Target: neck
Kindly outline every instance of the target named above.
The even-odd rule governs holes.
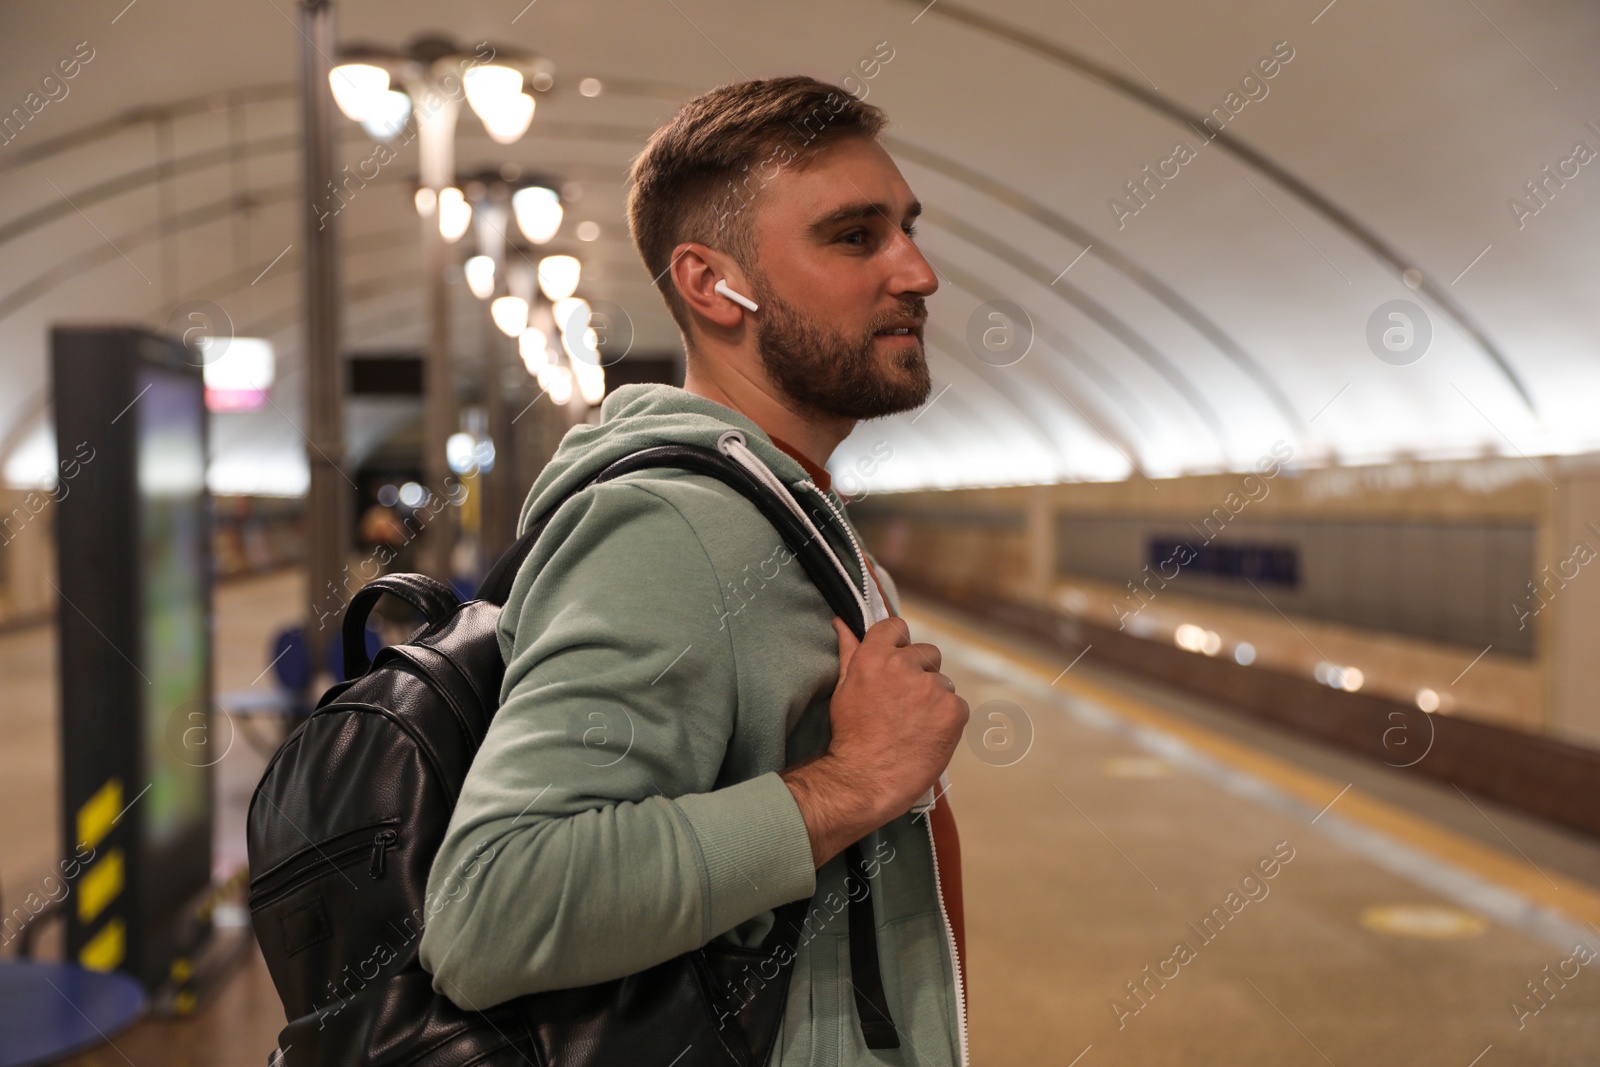
[[[686,371],[684,389],[743,414],[769,435],[787,442],[820,467],[824,467],[836,448],[854,428],[855,420],[847,417],[808,416],[797,412],[764,376],[752,376],[733,364],[691,360]]]

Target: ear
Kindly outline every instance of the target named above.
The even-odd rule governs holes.
[[[748,311],[714,290],[716,283],[724,277],[735,291],[748,292],[745,278],[728,256],[697,242],[685,242],[674,249],[670,270],[674,284],[695,317],[726,330],[734,330],[742,324]]]

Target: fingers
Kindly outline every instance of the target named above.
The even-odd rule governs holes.
[[[896,616],[891,616],[867,628],[863,642],[881,642],[886,640],[896,647],[902,647],[910,644],[909,627],[905,620]]]
[[[841,682],[848,671],[848,666],[860,644],[851,630],[842,620],[835,616],[832,622],[838,638],[839,657],[840,661],[839,672]]]
[[[940,669],[942,662],[942,654],[936,645],[929,643],[913,643],[906,647],[906,652],[914,656],[924,671],[936,672]]]

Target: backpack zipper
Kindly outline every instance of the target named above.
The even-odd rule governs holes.
[[[399,835],[393,827],[399,820],[389,820],[355,829],[303,849],[253,880],[248,905],[254,910],[308,883],[312,874],[324,875],[349,866],[357,859],[366,857],[371,878],[382,879],[386,872],[386,855],[389,850],[398,847]]]
[[[386,868],[386,854],[389,849],[395,846],[398,839],[398,832],[392,829],[383,829],[375,836],[371,850],[371,860],[369,866],[369,873],[372,879],[377,880],[384,878]]]

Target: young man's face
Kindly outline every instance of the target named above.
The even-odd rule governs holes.
[[[935,272],[907,234],[921,207],[887,152],[874,140],[852,135],[824,148],[804,169],[788,167],[762,190],[752,222],[757,262],[751,269],[757,345],[767,374],[803,411],[827,417],[869,419],[912,409],[925,402],[931,388],[923,341],[925,298],[939,287]]]

